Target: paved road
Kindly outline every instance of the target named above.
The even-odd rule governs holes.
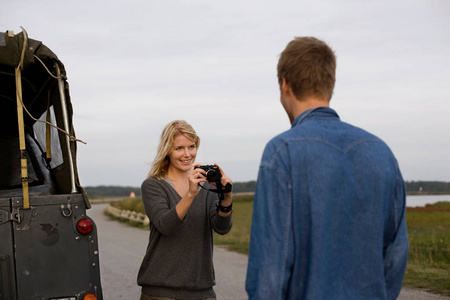
[[[113,221],[103,214],[103,212],[108,204],[94,204],[92,209],[88,210],[88,215],[94,219],[97,225],[99,241],[101,280],[102,284],[104,300],[130,300],[139,299],[140,295],[140,288],[136,283],[136,276],[147,246],[148,238],[148,231],[132,227],[116,221]],[[216,284],[215,289],[218,300],[241,300],[248,299],[244,288],[247,263],[247,256],[231,252],[219,247],[215,247],[214,252],[214,260],[217,286]],[[449,300],[450,297],[444,297],[435,295],[420,291],[410,290],[403,290],[398,300]]]

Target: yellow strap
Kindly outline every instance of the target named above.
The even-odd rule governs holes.
[[[28,178],[27,167],[27,160],[25,155],[26,151],[25,136],[24,123],[23,112],[23,108],[21,100],[22,98],[21,73],[20,68],[16,68],[16,86],[17,108],[18,120],[19,138],[19,142],[21,157],[21,171],[23,194],[23,209],[30,209],[29,200]]]

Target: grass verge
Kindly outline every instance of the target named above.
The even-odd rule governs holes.
[[[407,208],[406,218],[407,217],[408,236],[410,244],[408,263],[404,281],[404,285],[425,290],[443,295],[450,296],[450,202],[439,202],[432,205],[426,205],[425,207]]]
[[[226,245],[231,250],[240,253],[248,255],[249,244],[252,214],[253,199],[253,195],[243,194],[234,194],[233,197],[233,223],[232,228],[228,234],[222,236],[214,232],[214,243],[217,245]]]

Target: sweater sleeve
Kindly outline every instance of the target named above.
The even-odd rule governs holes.
[[[151,222],[162,235],[168,236],[172,235],[183,221],[179,219],[175,209],[176,203],[173,199],[174,195],[170,195],[168,191],[163,189],[162,182],[156,179],[151,178],[144,181],[141,187],[144,207],[147,215]]]
[[[218,194],[210,192],[207,192],[208,201],[209,205],[209,211],[211,223],[213,230],[217,233],[221,235],[225,235],[226,234],[231,230],[232,224],[232,212],[229,216],[225,217],[220,216],[217,211],[217,206],[219,202]]]

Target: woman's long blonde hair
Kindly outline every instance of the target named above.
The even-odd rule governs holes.
[[[148,178],[152,177],[162,179],[166,177],[169,165],[169,159],[168,155],[173,151],[173,145],[175,137],[179,135],[183,135],[195,143],[197,149],[200,143],[200,139],[193,128],[190,124],[183,120],[175,120],[166,125],[163,131],[161,136],[157,154],[152,164],[151,170],[148,175]]]

